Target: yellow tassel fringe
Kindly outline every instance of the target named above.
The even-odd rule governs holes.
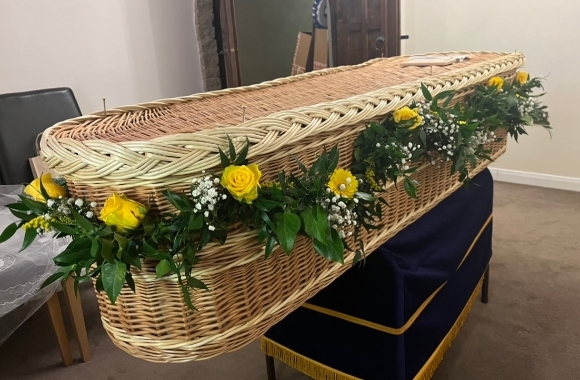
[[[264,354],[275,358],[300,372],[305,374],[316,380],[362,380],[322,364],[297,353],[263,336],[261,342],[261,349]],[[414,378],[414,380],[430,380],[441,362],[445,353],[448,350],[458,334],[474,304],[481,290],[483,279],[482,278],[464,308],[462,312],[448,333],[428,360],[419,372]]]
[[[261,342],[261,348],[263,353],[268,356],[271,356],[279,360],[302,373],[307,375],[316,380],[362,380],[331,368],[297,353],[265,337],[262,337]]]
[[[466,320],[471,310],[481,291],[483,280],[482,278],[464,308],[460,315],[448,333],[428,360],[419,372],[414,378],[414,380],[430,380],[443,359],[445,353],[450,348],[452,344]]]

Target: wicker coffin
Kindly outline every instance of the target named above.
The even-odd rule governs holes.
[[[248,136],[251,144],[248,159],[259,164],[266,180],[272,180],[281,169],[296,170],[292,154],[310,165],[325,147],[339,143],[341,167],[350,167],[353,141],[369,121],[382,119],[388,113],[423,97],[420,88],[421,81],[435,93],[446,90],[458,90],[458,101],[475,85],[497,75],[510,76],[525,62],[522,53],[468,53],[470,60],[445,67],[401,67],[402,57],[374,60],[357,66],[333,68],[255,85],[119,108],[62,122],[45,131],[41,143],[42,155],[47,164],[66,177],[72,194],[103,203],[114,191],[123,192],[132,198],[144,202],[150,198],[155,211],[170,209],[160,192],[165,189],[184,190],[204,170],[219,172],[218,147],[227,147],[226,134],[235,139],[239,150]],[[350,267],[354,254],[347,254],[346,265],[330,263],[315,253],[307,240],[298,240],[290,258],[278,250],[267,261],[263,257],[263,247],[257,243],[256,232],[241,231],[229,235],[226,245],[209,245],[197,255],[202,259],[194,274],[210,287],[210,292],[195,292],[193,300],[199,312],[187,310],[175,278],[155,279],[155,263],[145,263],[142,271],[133,273],[137,291],[124,290],[114,306],[103,293],[98,296],[103,325],[115,344],[132,355],[154,362],[181,362],[210,358],[239,348],[255,339]],[[449,168],[424,165],[414,176],[421,184],[416,202],[394,186],[388,188],[388,202],[392,206],[384,216],[385,228],[364,235],[366,251],[371,252],[390,237],[425,213],[461,185],[455,177],[449,177]],[[505,142],[490,144],[495,159],[505,151]],[[482,161],[472,174],[482,170],[488,164]]]

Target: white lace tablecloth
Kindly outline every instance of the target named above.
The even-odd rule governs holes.
[[[9,240],[0,245],[0,345],[29,317],[48,300],[60,285],[56,282],[40,291],[40,287],[45,280],[57,270],[52,258],[59,252],[59,243],[51,237],[47,236],[36,241],[24,251],[19,253],[24,235],[24,231],[20,230]],[[15,202],[18,198],[17,194],[22,193],[22,186],[0,186],[0,233],[9,225],[17,220],[4,205]]]

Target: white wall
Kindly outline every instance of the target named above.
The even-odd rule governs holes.
[[[72,88],[84,114],[102,109],[102,98],[106,98],[108,108],[170,97],[181,96],[203,91],[201,70],[194,18],[194,0],[98,0],[52,0],[48,1],[10,0],[0,0],[0,93],[15,92],[60,86]]]
[[[521,138],[520,143],[510,142],[507,153],[493,166],[499,168],[580,178],[580,118],[578,112],[580,101],[580,21],[580,2],[557,0],[550,1],[533,0],[402,0],[405,7],[405,33],[410,34],[410,40],[404,42],[407,54],[435,51],[464,50],[521,51],[527,56],[525,69],[535,76],[548,76],[545,85],[548,94],[545,98],[554,130],[553,139],[540,127],[529,127],[530,136]]]

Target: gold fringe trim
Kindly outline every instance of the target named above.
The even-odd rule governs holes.
[[[414,380],[430,380],[443,359],[445,353],[450,348],[453,341],[454,341],[458,334],[480,293],[483,281],[483,276],[482,278],[455,323],[431,356],[415,377]]]
[[[297,353],[263,336],[261,339],[261,349],[264,354],[275,358],[298,371],[311,377],[316,380],[362,380],[322,364]],[[444,355],[454,341],[467,318],[475,302],[480,294],[484,278],[483,276],[456,321],[447,334],[425,364],[414,378],[414,380],[430,380],[443,359]]]
[[[315,380],[363,380],[349,375],[322,364],[297,353],[263,336],[261,339],[261,349],[264,354],[275,358],[304,374],[308,375]]]
[[[330,309],[311,304],[306,302],[301,307],[320,313],[348,321],[348,322],[356,324],[393,335],[402,335],[409,329],[424,310],[447,283],[447,280],[429,296],[419,307],[401,328],[396,328],[385,326],[372,322]],[[459,270],[473,249],[475,245],[493,218],[493,214],[488,217],[488,218],[473,241],[456,270]]]

